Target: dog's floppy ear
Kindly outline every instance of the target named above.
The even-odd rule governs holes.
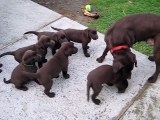
[[[117,61],[119,60],[114,60],[113,63],[113,72],[116,73],[124,67],[121,62]]]
[[[135,65],[135,67],[137,67],[137,63],[136,56],[134,53],[130,52],[126,54],[128,55],[128,56]]]
[[[94,29],[89,29],[88,27],[87,32],[88,36],[94,40],[97,40],[98,38],[97,31]]]

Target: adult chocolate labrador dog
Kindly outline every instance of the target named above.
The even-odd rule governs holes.
[[[65,30],[53,27],[51,27],[52,29],[63,32],[66,36],[67,40],[79,43],[82,43],[82,46],[84,54],[86,57],[90,57],[90,55],[87,50],[88,48],[89,50],[89,46],[88,45],[91,41],[91,39],[96,40],[98,39],[98,35],[96,29],[94,29],[88,28],[83,30],[71,29],[65,29]]]
[[[27,75],[26,74],[27,72],[36,73],[38,68],[36,67],[35,62],[41,61],[41,56],[36,53],[36,52],[31,50],[27,50],[24,54],[22,58],[22,59],[21,63],[17,66],[16,66],[11,75],[11,79],[7,81],[6,80],[4,77],[4,82],[7,84],[11,83],[15,85],[16,88],[24,91],[28,90],[28,88],[23,84],[25,84],[32,80],[36,82],[38,81],[35,79],[33,79]]]
[[[133,14],[135,15],[130,15],[123,18],[119,20],[111,26],[107,32],[106,31],[105,37],[106,47],[101,57],[97,58],[97,61],[101,63],[104,59],[107,54],[108,51],[112,51],[110,52],[113,53],[116,51],[124,49],[128,49],[128,47],[132,47],[133,44],[140,41],[146,41],[149,43],[154,44],[153,48],[157,46],[154,43],[154,41],[157,36],[160,32],[160,15],[152,14]],[[149,58],[155,59],[156,55],[157,50],[154,50],[154,56]],[[149,82],[154,82],[157,80],[151,80],[151,78],[150,77]],[[156,44],[159,42],[160,42],[157,37]],[[159,64],[156,64],[157,68],[158,67],[157,65]],[[154,78],[156,78],[155,76]]]

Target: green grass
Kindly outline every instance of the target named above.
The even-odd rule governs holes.
[[[91,0],[91,2],[90,2],[95,9],[100,13],[100,18],[96,20],[89,23],[89,27],[92,27],[97,28],[98,31],[104,34],[109,27],[109,26],[117,20],[127,15],[133,14],[136,13],[153,13],[160,14],[160,0]],[[135,49],[140,52],[145,54],[148,55],[152,54],[152,47],[147,44],[144,42],[139,42],[141,43],[137,43],[132,47]]]

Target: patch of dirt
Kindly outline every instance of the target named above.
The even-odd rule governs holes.
[[[82,24],[85,25],[86,25],[91,21],[95,19],[91,18],[90,18],[86,16],[84,16],[81,10],[81,7],[84,7],[88,2],[88,0],[31,0],[33,1],[52,10],[57,12],[73,20],[77,21]]]

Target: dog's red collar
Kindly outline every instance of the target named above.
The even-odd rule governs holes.
[[[112,53],[118,50],[124,49],[128,49],[128,46],[126,45],[120,45],[122,46],[117,46],[110,49],[111,54]]]

